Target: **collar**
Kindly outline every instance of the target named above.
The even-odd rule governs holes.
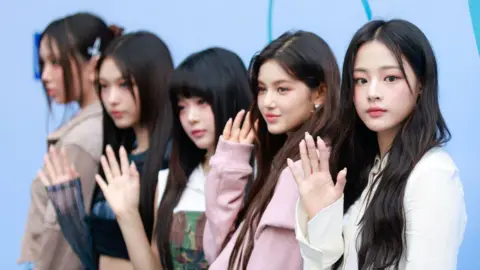
[[[380,155],[378,155],[375,157],[374,164],[371,171],[372,173],[377,174],[384,169],[388,161],[389,153],[387,152],[383,158],[382,160],[380,157]]]
[[[80,110],[78,114],[74,116],[71,120],[61,127],[48,135],[47,140],[50,141],[54,141],[58,140],[66,135],[69,131],[89,118],[101,116],[103,109],[101,104],[98,100],[98,102],[93,103],[84,108]]]

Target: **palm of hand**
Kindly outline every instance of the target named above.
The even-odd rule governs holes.
[[[290,169],[297,183],[301,202],[307,213],[310,219],[318,214],[318,213],[332,204],[342,196],[346,181],[346,168],[341,171],[337,174],[337,180],[334,184],[329,168],[329,150],[322,139],[317,138],[317,145],[313,140],[312,136],[307,133],[304,140],[300,143],[299,148],[302,166],[302,170],[296,167],[291,159],[286,160]]]
[[[70,163],[67,156],[65,149],[61,149],[60,154],[55,147],[51,146],[48,153],[44,157],[44,168],[38,172],[38,176],[41,181],[45,186],[49,186],[61,184],[66,183],[80,177],[76,171]]]
[[[126,212],[132,210],[136,210],[139,204],[139,179],[134,179],[128,175],[121,175],[115,179],[115,180],[108,184],[107,188],[103,191],[106,198],[110,206],[115,214]]]
[[[138,210],[140,191],[140,179],[139,174],[134,163],[128,164],[128,157],[125,148],[121,147],[119,152],[120,160],[120,166],[118,163],[112,148],[108,145],[106,151],[107,157],[103,156],[101,158],[101,163],[108,185],[100,175],[96,175],[97,182],[104,194],[106,199],[116,216],[133,212]]]
[[[325,175],[321,171],[313,173],[303,181],[299,182],[298,186],[300,197],[302,204],[305,208],[306,212],[312,217],[323,209],[327,206],[335,202],[341,195],[338,194],[338,189],[336,189],[329,175]]]

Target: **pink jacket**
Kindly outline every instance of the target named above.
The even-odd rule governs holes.
[[[207,178],[205,191],[206,195],[206,209],[207,221],[205,228],[203,241],[205,254],[212,270],[227,270],[229,259],[240,229],[237,229],[223,250],[221,246],[231,229],[244,200],[244,193],[248,177],[253,173],[249,161],[253,146],[225,141],[220,138],[215,154],[211,159],[211,170]],[[298,190],[293,176],[288,168],[282,171],[272,198],[261,218],[254,235],[254,248],[246,269],[255,270],[294,270],[303,268],[303,263],[298,242],[295,237],[295,212],[298,195]]]

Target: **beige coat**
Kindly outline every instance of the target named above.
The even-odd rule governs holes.
[[[19,263],[33,262],[36,270],[72,270],[83,269],[82,264],[65,239],[57,222],[54,207],[48,199],[46,190],[39,179],[34,179],[31,188],[31,201],[28,214],[25,232],[23,238]],[[102,105],[98,102],[83,109],[70,121],[62,127],[48,136],[48,143],[56,146],[65,148],[69,159],[74,165],[80,176],[85,205],[85,209],[89,211],[95,184],[94,175],[96,174],[101,153],[103,135],[102,120]]]

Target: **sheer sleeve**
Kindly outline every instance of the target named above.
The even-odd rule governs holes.
[[[97,170],[97,162],[89,155],[79,147],[73,145],[66,148],[67,155],[69,159],[76,167],[80,177],[64,183],[47,187],[47,194],[56,214],[58,223],[65,238],[84,265],[90,269],[97,269],[96,258],[93,253],[90,230],[87,218],[87,209],[89,209],[95,184],[94,176]]]

